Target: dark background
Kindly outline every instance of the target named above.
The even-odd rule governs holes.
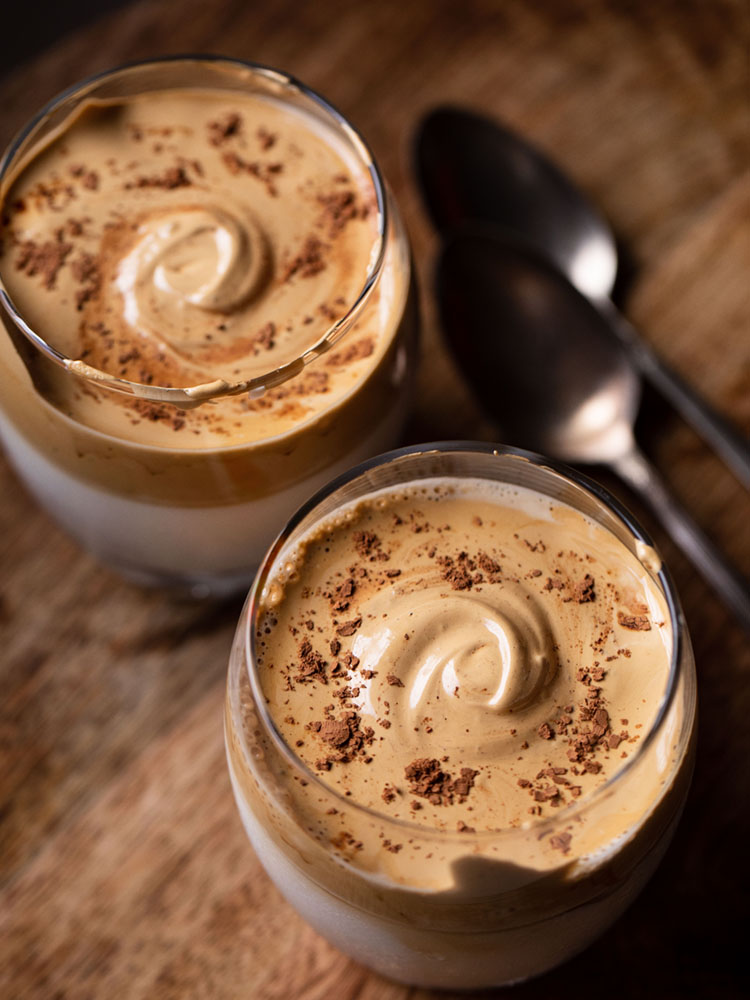
[[[2,64],[0,71],[3,75],[10,73],[14,67],[29,59],[66,35],[96,18],[127,5],[127,0],[79,0],[75,3],[55,2],[44,0],[31,4],[17,1],[5,3],[2,54]]]

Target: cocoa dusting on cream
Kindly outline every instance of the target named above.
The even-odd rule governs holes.
[[[179,188],[192,186],[192,181],[183,165],[175,165],[165,170],[162,174],[147,176],[142,175],[131,181],[126,182],[124,186],[125,190],[149,188],[160,188],[171,191]]]
[[[351,220],[366,216],[366,211],[359,204],[356,194],[352,191],[336,191],[329,194],[319,195],[318,200],[323,209],[319,221],[319,225],[326,230],[329,238],[335,238]]]
[[[303,244],[300,252],[288,261],[282,273],[282,281],[286,282],[297,276],[303,278],[313,278],[326,268],[325,245],[321,240],[314,236],[309,236]]]
[[[55,287],[57,276],[73,248],[71,244],[64,242],[60,239],[46,241],[40,244],[30,240],[25,240],[19,245],[15,261],[15,268],[31,277],[40,276],[44,288],[49,290]]]
[[[276,341],[276,326],[273,322],[269,322],[262,327],[258,332],[253,339],[253,345],[255,349],[268,351],[274,348]]]
[[[12,183],[3,205],[5,239],[0,258],[2,279],[27,322],[60,352],[114,376],[157,388],[244,382],[290,363],[319,341],[356,300],[368,271],[378,223],[367,212],[372,183],[366,170],[346,163],[320,122],[285,108],[282,102],[241,93],[184,89],[82,104],[38,158],[31,157]],[[393,334],[374,290],[375,312],[327,357],[291,381],[250,400],[242,396],[186,411],[173,422],[129,395],[100,397],[51,374],[51,401],[83,423],[107,434],[134,436],[148,444],[173,448],[176,428],[179,447],[219,447],[265,439],[294,429],[345,397],[379,362],[381,341]]]
[[[214,146],[220,146],[229,139],[239,134],[242,126],[242,116],[236,112],[229,112],[220,119],[207,123],[208,136],[209,142]]]
[[[255,178],[263,184],[269,196],[274,198],[278,197],[279,192],[276,181],[284,168],[282,163],[278,162],[264,163],[260,161],[248,161],[234,152],[225,152],[222,157],[224,164],[231,174],[235,175],[243,173]]]
[[[404,774],[410,785],[410,793],[426,799],[433,805],[452,805],[455,799],[461,803],[465,801],[474,785],[474,780],[479,772],[470,768],[461,768],[460,775],[454,779],[446,772],[441,769],[440,760],[423,758],[412,761],[406,768]]]
[[[327,669],[328,687],[312,683],[291,692],[261,661],[259,669],[271,712],[275,704],[319,724],[314,745],[299,747],[299,755],[336,791],[375,812],[425,827],[466,833],[513,827],[559,817],[610,779],[647,726],[659,702],[668,671],[662,639],[641,633],[649,649],[625,655],[617,613],[639,613],[643,582],[641,567],[621,543],[579,516],[540,500],[538,519],[524,490],[501,502],[443,479],[360,501],[348,513],[321,525],[290,565],[291,579],[280,583],[284,596],[272,611],[280,619],[268,638],[274,661],[286,662],[287,625],[314,621],[334,659]],[[563,827],[539,843],[551,855],[574,856],[578,834]],[[362,767],[337,767],[352,738]],[[371,741],[360,744],[356,733],[371,729]]]

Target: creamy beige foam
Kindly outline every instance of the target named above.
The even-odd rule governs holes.
[[[338,792],[391,817],[441,829],[498,830],[554,815],[612,778],[653,722],[668,683],[671,640],[665,604],[646,571],[619,540],[577,512],[529,492],[476,482],[457,488],[439,484],[362,503],[306,541],[286,574],[270,586],[258,641],[261,684],[277,728],[300,757]],[[438,804],[417,793],[405,773],[412,760],[436,759],[445,773],[456,777],[464,767],[477,771],[471,791]],[[356,711],[360,730],[370,726],[374,735],[354,759],[340,763],[338,746],[308,727],[343,717]],[[317,655],[326,665],[307,677],[304,669]]]
[[[119,101],[88,101],[17,171],[3,201],[6,218],[0,273],[13,303],[29,325],[61,353],[109,375],[149,385],[175,387],[244,382],[295,361],[349,310],[361,289],[377,242],[376,204],[370,175],[328,125],[274,98],[234,92],[174,90],[149,93]],[[379,364],[392,334],[391,309],[398,309],[401,291],[387,273],[377,287],[369,317],[310,371],[257,399],[228,400],[190,412],[95,391],[89,384],[47,365],[36,372],[37,385],[54,405],[78,421],[106,433],[162,447],[220,447],[279,435],[333,406]]]

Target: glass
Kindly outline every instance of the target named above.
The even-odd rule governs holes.
[[[138,95],[158,90],[187,88],[267,95],[327,125],[372,183],[374,239],[358,293],[322,335],[311,338],[298,357],[244,382],[183,388],[137,383],[96,370],[50,346],[42,331],[31,328],[0,283],[5,335],[0,330],[0,358],[4,369],[0,408],[0,433],[11,462],[34,496],[80,543],[110,567],[140,583],[191,588],[196,594],[226,592],[247,586],[267,544],[296,506],[327,480],[357,462],[395,444],[405,418],[414,358],[417,321],[408,242],[398,211],[364,140],[330,104],[294,79],[278,71],[247,62],[210,56],[170,58],[127,66],[104,73],[73,87],[48,104],[11,144],[0,165],[0,181],[4,197],[19,169],[84,101]],[[225,447],[159,447],[138,440],[137,430],[124,435],[95,429],[61,411],[46,390],[50,372],[65,380],[83,380],[91,394],[109,398],[123,394],[187,407],[207,398],[217,410],[230,402],[222,397],[249,392],[256,399],[264,390],[296,377],[354,328],[375,321],[386,324],[387,351],[350,393],[287,432]],[[382,320],[384,288],[388,295],[387,316]],[[282,210],[294,213],[294,204],[282,204]]]
[[[663,856],[684,804],[692,770],[696,690],[694,663],[688,633],[669,574],[660,563],[649,538],[626,511],[599,485],[556,463],[525,451],[468,442],[421,445],[384,455],[335,480],[299,510],[273,544],[256,577],[239,622],[230,659],[225,724],[228,761],[234,793],[245,828],[263,866],[286,898],[319,933],[347,954],[387,976],[415,985],[475,989],[509,984],[546,971],[586,947],[612,923],[639,892]],[[345,505],[377,491],[433,477],[486,479],[526,487],[580,511],[616,536],[640,561],[665,598],[672,638],[668,682],[650,730],[611,778],[576,803],[522,827],[470,833],[431,829],[369,809],[342,797],[302,762],[276,729],[260,691],[254,648],[260,597],[276,570],[311,527]],[[588,829],[612,830],[599,849],[551,867],[540,862],[543,840],[563,823],[585,823]],[[382,835],[434,855],[436,870],[443,866],[447,875],[446,891],[435,891],[433,870],[424,884],[405,853],[384,852]],[[360,849],[350,852],[330,838],[327,815],[344,807],[355,826]],[[633,803],[646,770],[658,774],[660,791],[633,814]]]

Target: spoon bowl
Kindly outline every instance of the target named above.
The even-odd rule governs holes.
[[[640,398],[640,381],[620,343],[610,335],[605,319],[552,265],[529,248],[508,245],[490,235],[476,233],[457,237],[446,246],[439,265],[438,286],[444,326],[455,357],[487,409],[496,417],[510,440],[571,462],[612,462],[632,448],[632,428]]]
[[[432,221],[441,232],[448,233],[467,223],[491,222],[545,253],[581,292],[595,300],[607,300],[613,288],[617,271],[617,252],[612,231],[587,198],[552,163],[525,140],[488,118],[459,108],[441,107],[430,113],[421,124],[417,140],[417,168]]]

